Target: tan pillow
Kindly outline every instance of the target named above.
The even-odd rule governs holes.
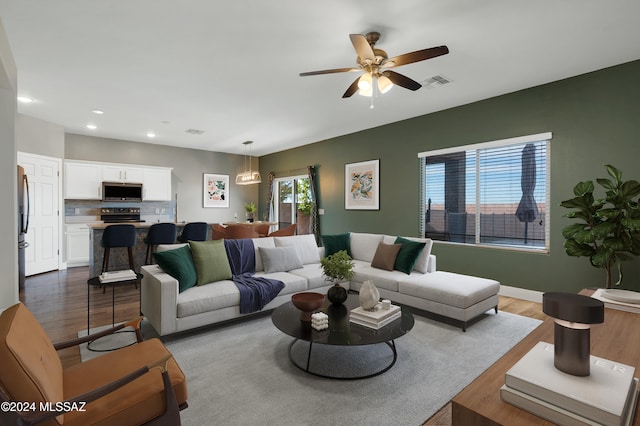
[[[375,268],[382,269],[390,271],[394,269],[394,265],[398,254],[402,244],[385,244],[382,242],[380,242],[375,253],[372,261],[371,266]]]

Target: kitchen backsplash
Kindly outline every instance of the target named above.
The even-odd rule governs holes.
[[[119,202],[105,202],[94,200],[65,200],[65,210],[64,214],[66,223],[88,223],[95,222],[100,220],[100,209],[110,207],[139,207],[141,219],[147,222],[170,222],[174,221],[174,201],[160,201],[154,202],[150,201],[144,202],[127,203]]]

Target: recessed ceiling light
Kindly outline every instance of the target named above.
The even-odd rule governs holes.
[[[156,136],[156,134],[152,132],[148,132],[147,135],[147,137],[151,138],[155,138]]]
[[[18,95],[17,100],[23,103],[32,103],[33,101],[33,99],[28,97],[23,96],[19,96]]]
[[[104,114],[104,111],[98,109],[94,109],[90,111],[95,114],[100,115]]]
[[[96,125],[92,124],[88,124],[87,123],[86,128],[93,130],[94,130],[98,127]]]

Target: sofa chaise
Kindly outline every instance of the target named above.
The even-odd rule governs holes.
[[[472,319],[491,309],[497,312],[499,283],[494,280],[458,274],[436,270],[436,256],[431,253],[432,240],[406,237],[403,241],[412,241],[423,245],[410,270],[406,271],[381,269],[378,265],[381,251],[397,248],[396,240],[400,238],[381,234],[349,233],[341,238],[347,247],[337,247],[330,243],[334,251],[339,248],[347,249],[354,261],[354,278],[349,282],[341,284],[348,290],[358,291],[365,280],[372,280],[379,290],[380,297],[460,322],[463,331]],[[141,311],[158,334],[163,336],[249,315],[240,312],[240,292],[231,278],[194,286],[181,291],[180,281],[157,265],[145,265],[141,269],[143,276],[141,287]],[[284,282],[284,287],[277,296],[262,308],[261,312],[268,311],[290,300],[292,294],[304,291],[326,293],[332,284],[325,278],[319,261],[326,251],[324,247],[317,246],[313,235],[298,235],[285,237],[252,238],[255,254],[255,276],[275,279]],[[175,249],[184,245],[177,244],[158,247],[159,252]]]

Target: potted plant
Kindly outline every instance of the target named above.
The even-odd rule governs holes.
[[[355,274],[353,270],[354,264],[352,259],[348,254],[346,250],[342,250],[320,260],[323,273],[329,281],[333,282],[334,284],[328,291],[327,296],[330,301],[335,304],[341,304],[347,299],[347,292],[345,288],[340,286],[340,282],[352,279]]]
[[[565,239],[565,251],[568,255],[578,257],[582,256],[589,257],[591,264],[595,267],[604,269],[606,273],[606,289],[611,288],[613,266],[618,268],[618,279],[615,285],[620,285],[622,278],[621,262],[632,259],[631,255],[640,255],[640,209],[638,196],[640,195],[640,183],[634,180],[623,182],[620,170],[610,165],[604,166],[611,179],[596,179],[597,183],[605,189],[605,197],[596,199],[594,194],[595,187],[592,181],[579,182],[573,189],[575,197],[561,202],[561,206],[572,210],[564,216],[579,221],[562,229],[562,233]]]
[[[244,207],[246,211],[246,218],[248,222],[253,222],[254,220],[254,215],[256,211],[256,207],[254,203],[255,202],[244,203]]]

